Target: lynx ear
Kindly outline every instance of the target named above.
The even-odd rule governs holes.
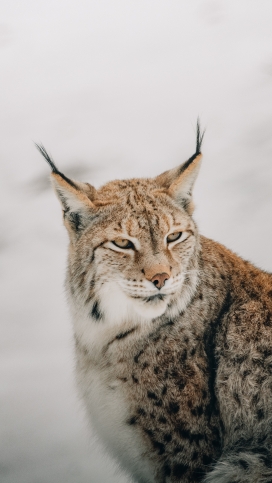
[[[87,183],[83,183],[71,180],[58,170],[55,164],[43,146],[35,143],[37,148],[48,163],[52,169],[51,178],[55,191],[63,209],[64,219],[64,223],[70,234],[78,233],[88,225],[93,217],[95,206],[93,202],[96,195],[96,189]]]
[[[197,122],[197,128],[196,151],[194,155],[187,161],[180,166],[171,170],[165,172],[158,176],[156,180],[160,187],[166,189],[167,193],[186,209],[190,216],[193,212],[194,207],[192,197],[192,191],[200,168],[202,155],[201,152],[201,146],[205,130],[201,134],[199,119]]]

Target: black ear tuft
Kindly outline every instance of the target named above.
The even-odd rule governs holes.
[[[204,129],[202,133],[201,131],[200,120],[198,117],[197,122],[197,131],[196,148],[196,153],[197,155],[201,153],[201,148],[203,140],[204,134],[205,134],[205,130]]]
[[[34,143],[36,147],[38,150],[46,160],[50,166],[52,170],[53,173],[59,174],[59,171],[55,164],[53,160],[49,155],[46,150],[44,146],[41,144]]]
[[[201,132],[200,121],[198,117],[197,121],[196,136],[196,150],[194,154],[195,155],[192,155],[184,165],[183,168],[183,170],[187,169],[192,162],[201,154],[201,148],[205,131]]]
[[[71,186],[77,190],[78,190],[78,188],[74,182],[68,178],[62,173],[59,171],[55,164],[53,160],[49,155],[46,150],[44,146],[41,144],[34,143],[36,147],[38,150],[46,160],[50,166],[52,170],[52,173],[56,174],[60,176]]]

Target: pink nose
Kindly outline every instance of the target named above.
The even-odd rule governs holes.
[[[170,278],[168,274],[164,272],[165,273],[160,273],[156,274],[152,277],[150,281],[154,284],[156,288],[161,289],[164,285],[166,280],[167,280]]]

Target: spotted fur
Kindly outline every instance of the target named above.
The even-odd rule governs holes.
[[[110,182],[98,190],[87,184],[69,180],[59,172],[43,147],[39,148],[52,168],[52,180],[63,209],[64,223],[68,230],[70,239],[66,285],[74,325],[77,383],[93,425],[105,446],[136,483],[195,483],[201,481],[208,483],[272,483],[272,277],[213,241],[200,236],[193,218],[192,190],[200,165],[202,136],[198,127],[196,153],[184,164],[153,179],[135,179]],[[133,243],[134,250],[117,247],[120,238]],[[164,285],[159,289],[154,282],[157,274],[166,274]],[[168,233],[183,233],[173,244],[167,242]]]

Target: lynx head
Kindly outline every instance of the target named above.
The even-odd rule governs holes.
[[[151,320],[162,315],[167,311],[174,315],[185,308],[195,289],[197,282],[197,265],[198,235],[196,226],[192,218],[193,209],[192,190],[200,167],[202,135],[198,123],[196,152],[191,158],[180,166],[151,179],[136,179],[111,181],[97,190],[89,184],[71,180],[59,171],[43,147],[37,146],[52,168],[52,181],[63,210],[64,223],[69,233],[70,242],[67,277],[67,287],[75,312],[85,313],[91,323],[108,324],[118,323],[125,318],[137,318],[141,320]]]

